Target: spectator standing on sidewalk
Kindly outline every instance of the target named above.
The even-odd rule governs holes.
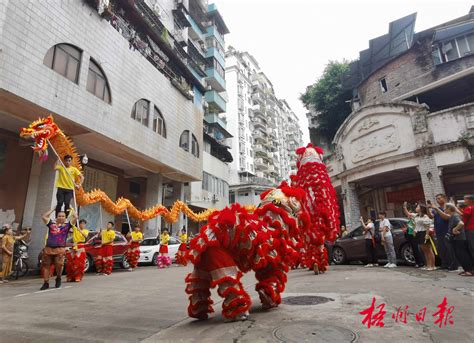
[[[428,212],[427,207],[421,204],[418,204],[415,210],[416,214],[412,213],[407,210],[405,205],[403,209],[408,218],[413,218],[415,225],[415,238],[424,255],[426,266],[421,269],[431,271],[436,270],[435,265],[435,258],[433,250],[430,242],[429,235],[429,230],[432,220],[428,216]]]
[[[383,211],[379,213],[380,224],[379,229],[381,233],[382,239],[382,243],[384,246],[388,261],[388,263],[383,267],[389,268],[393,268],[397,267],[396,260],[396,255],[394,247],[393,238],[391,231],[391,226],[390,222],[386,217],[386,213]]]
[[[450,244],[446,238],[446,234],[448,233],[448,226],[450,215],[445,212],[446,198],[446,194],[436,194],[436,201],[439,206],[435,206],[429,201],[427,202],[429,210],[427,214],[434,222],[434,227],[437,240],[437,248],[441,261],[441,269],[445,269],[449,271],[456,271],[458,268],[458,263],[455,256],[452,244]]]
[[[377,265],[375,250],[375,243],[376,245],[374,234],[375,236],[375,229],[374,224],[370,218],[369,218],[365,224],[363,217],[360,217],[360,221],[362,225],[364,232],[364,238],[368,264],[364,267],[373,267]]]
[[[406,227],[405,237],[412,249],[414,258],[415,260],[415,268],[423,267],[424,263],[422,257],[421,257],[418,244],[416,240],[415,226],[414,219],[412,218],[408,218],[408,221]],[[407,202],[404,202],[403,206],[407,209]]]
[[[465,225],[465,231],[467,242],[472,259],[474,259],[474,195],[464,195],[464,202],[466,206],[462,212],[462,218]]]
[[[460,216],[456,211],[456,206],[449,202],[446,206],[446,212],[450,215],[449,224],[449,232],[448,236],[451,243],[453,245],[456,256],[465,271],[458,275],[465,276],[474,276],[473,260],[470,254],[468,247],[466,236],[464,228],[464,224]]]
[[[13,230],[11,226],[7,224],[4,230],[3,236],[0,241],[1,242],[2,258],[2,267],[1,278],[0,283],[7,283],[9,279],[7,279],[10,275],[12,271],[12,267],[14,247],[15,242],[29,236],[31,231],[31,229],[22,235],[16,236],[13,235]]]

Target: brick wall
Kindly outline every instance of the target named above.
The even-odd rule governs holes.
[[[455,60],[435,66],[431,54],[431,37],[414,44],[412,48],[376,71],[365,80],[358,88],[360,99],[363,106],[375,103],[385,102],[389,102],[393,99],[426,85],[463,70],[467,68],[474,67],[474,55]],[[379,80],[385,78],[388,88],[388,92],[382,93]]]

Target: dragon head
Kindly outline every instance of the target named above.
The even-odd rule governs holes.
[[[52,115],[50,115],[46,118],[41,118],[37,120],[32,123],[26,128],[22,128],[20,132],[20,136],[24,138],[29,138],[34,140],[33,150],[39,154],[40,160],[45,160],[48,156],[48,140],[50,139],[60,132],[61,132],[58,126],[54,122]]]

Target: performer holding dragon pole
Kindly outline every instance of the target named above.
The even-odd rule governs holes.
[[[159,254],[158,258],[157,263],[158,268],[162,269],[163,268],[168,268],[171,264],[171,259],[168,255],[168,245],[170,238],[170,236],[167,229],[164,229],[160,236],[160,243]]]
[[[72,232],[73,242],[73,247],[66,252],[66,256],[67,262],[66,266],[67,280],[69,282],[80,282],[84,275],[85,264],[87,258],[84,246],[85,242],[87,239],[89,232],[86,228],[87,221],[84,218],[79,221],[79,228],[72,224],[73,234]]]
[[[179,236],[180,243],[181,243],[176,254],[176,263],[180,265],[186,266],[187,265],[187,261],[185,257],[188,250],[187,244],[188,238],[188,236],[186,232],[186,228],[183,227]]]
[[[140,244],[143,240],[143,235],[138,225],[135,224],[134,231],[127,234],[127,237],[130,241],[130,245],[128,249],[126,254],[129,265],[129,271],[133,271],[137,267],[140,256]]]

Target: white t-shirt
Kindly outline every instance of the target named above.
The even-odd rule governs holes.
[[[372,238],[374,234],[374,223],[370,223],[366,225],[369,230],[365,232],[364,237],[364,239],[372,239]]]
[[[388,231],[384,233],[384,237],[387,237],[392,236],[391,231],[392,226],[387,218],[384,218],[380,223],[380,224],[379,228],[382,229],[385,227],[388,227],[389,230]]]
[[[415,227],[414,231],[417,232],[425,231],[429,229],[432,222],[432,220],[426,215],[425,215],[422,217],[421,217],[417,215],[414,218],[415,223]]]

